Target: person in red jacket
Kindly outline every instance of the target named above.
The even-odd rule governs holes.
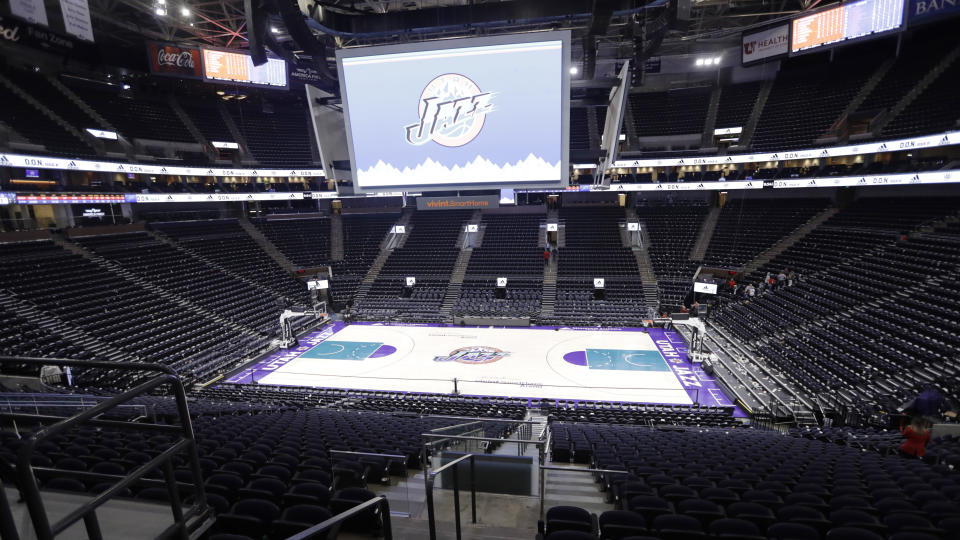
[[[931,438],[930,431],[926,422],[922,417],[917,416],[913,418],[910,425],[905,428],[901,425],[901,432],[906,441],[901,445],[900,450],[902,454],[906,457],[922,458],[925,454],[925,447]]]

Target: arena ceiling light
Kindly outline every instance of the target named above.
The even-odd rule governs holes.
[[[190,16],[190,10],[187,6],[183,6],[180,8],[180,12],[181,16],[186,17]]]
[[[573,75],[577,75],[578,73],[578,68],[575,66],[571,66],[569,70],[570,74]]]

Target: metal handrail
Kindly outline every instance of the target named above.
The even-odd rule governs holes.
[[[439,427],[429,430],[430,433],[434,433],[463,427],[477,425],[478,423],[482,427],[483,422],[478,420],[473,420],[473,421],[457,424],[446,426]]]
[[[528,444],[534,444],[539,450],[542,457],[543,453],[543,441],[539,440],[525,439],[510,439],[491,437],[481,437],[461,435],[451,435],[428,433],[422,433],[420,437],[431,439],[423,442],[423,461],[426,467],[429,465],[428,456],[429,447],[448,439],[467,440],[492,442],[518,444],[518,455],[522,455],[521,449]]]
[[[406,460],[406,456],[397,454],[376,453],[364,452],[351,451],[337,450],[330,450],[330,454],[340,454],[357,455],[366,456],[385,457],[389,457],[402,459]]]
[[[425,490],[428,514],[428,520],[430,540],[436,540],[437,536],[436,529],[436,522],[433,495],[433,491],[436,475],[450,468],[454,468],[453,483],[456,539],[461,540],[462,536],[460,512],[459,491],[459,474],[458,467],[460,463],[468,459],[470,460],[471,517],[473,524],[477,523],[476,514],[475,454],[471,453],[459,457],[430,472],[425,475]]]
[[[442,438],[455,438],[465,440],[469,440],[495,442],[503,442],[542,445],[542,441],[529,439],[507,439],[491,437],[480,437],[456,435],[447,435],[427,433],[423,433],[421,436],[435,439]]]
[[[2,480],[0,480],[0,536],[5,540],[19,540],[19,536],[14,518],[11,511],[8,500],[6,496],[6,491]]]
[[[497,423],[528,424],[536,424],[536,421],[528,420],[515,420],[498,418],[484,417],[457,416],[453,415],[434,415],[422,415],[421,418],[450,419],[458,419],[475,421]],[[438,430],[443,428],[434,428]]]
[[[339,531],[340,524],[347,519],[352,517],[365,511],[369,508],[375,506],[379,509],[383,520],[383,536],[384,540],[392,540],[392,526],[390,520],[390,516],[389,503],[386,496],[378,496],[307,529],[287,538],[286,540],[305,540],[316,537],[320,533],[327,531],[329,529],[336,527],[333,535],[334,539]]]
[[[450,434],[432,441],[425,441],[423,444],[423,452],[421,462],[426,475],[429,471],[429,450],[435,446],[457,438],[461,438],[467,436],[462,434]],[[429,430],[428,434],[439,435],[441,434],[436,432],[476,425],[478,427],[463,433],[474,433],[479,432],[484,435],[483,421],[478,420],[447,426],[443,426]],[[451,419],[456,418],[467,418],[465,417],[451,417]]]
[[[422,433],[421,435],[425,440],[423,444],[424,473],[430,531],[430,540],[436,540],[435,520],[432,494],[434,479],[437,473],[441,472],[451,467],[456,467],[464,460],[468,458],[471,460],[471,479],[472,517],[473,523],[476,523],[475,483],[474,479],[475,465],[475,454],[471,453],[459,457],[433,471],[430,471],[429,449],[434,445],[448,439],[516,443],[520,445],[532,444],[538,449],[539,457],[539,463],[543,463],[545,455],[545,441],[541,439],[536,440],[526,439],[507,439],[492,437],[480,437],[461,435],[454,435],[431,433]],[[460,540],[461,536],[459,505],[459,483],[458,474],[455,470],[453,477],[454,501],[456,516],[456,538]],[[544,494],[541,483],[540,496],[542,500]],[[534,421],[517,421],[532,424],[538,423]]]
[[[0,411],[8,411],[12,412],[16,408],[33,407],[37,412],[41,407],[48,408],[71,408],[76,409],[91,406],[98,402],[83,403],[83,402],[58,403],[53,401],[49,402],[26,401],[16,402],[8,400],[6,401],[0,401]],[[120,405],[115,408],[120,409],[134,409],[142,413],[141,415],[147,417],[147,406],[142,404],[130,404],[128,405]]]
[[[55,423],[37,431],[23,443],[18,452],[16,472],[17,484],[27,505],[37,540],[50,540],[82,519],[90,540],[102,540],[102,534],[96,513],[98,507],[127,487],[141,480],[143,476],[161,467],[167,487],[174,523],[160,534],[165,537],[176,533],[185,538],[189,535],[187,521],[208,512],[199,459],[184,387],[176,371],[168,366],[135,362],[112,362],[49,358],[0,356],[0,364],[9,362],[36,365],[54,365],[134,371],[160,372],[161,373],[120,394],[109,398],[68,418],[52,417],[41,415],[24,415],[35,420],[57,420]],[[180,431],[183,438],[124,477],[121,481],[75,509],[66,516],[51,525],[39,490],[31,458],[38,444],[83,423],[166,432]],[[176,426],[100,420],[96,417],[141,395],[167,384],[171,385],[176,402],[180,425]],[[174,455],[185,451],[188,455],[196,495],[190,508],[185,513],[181,504],[172,462]]]
[[[380,453],[362,452],[338,450],[330,450],[330,454],[338,454],[359,456],[382,457],[396,459],[400,460],[401,463],[405,472],[407,471],[406,459],[408,458],[405,455]],[[389,471],[385,472],[389,475]]]
[[[540,470],[555,470],[573,472],[607,473],[614,474],[629,474],[629,471],[621,470],[602,469],[565,467],[540,465]]]

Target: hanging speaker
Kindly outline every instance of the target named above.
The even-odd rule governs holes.
[[[244,9],[246,18],[247,36],[249,47],[249,51],[253,64],[257,66],[265,64],[267,60],[265,46],[265,35],[267,28],[267,11],[261,0],[244,0]]]

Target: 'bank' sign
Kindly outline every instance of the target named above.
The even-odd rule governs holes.
[[[909,9],[908,24],[917,24],[931,22],[939,18],[960,14],[960,0],[910,0],[909,5]]]

